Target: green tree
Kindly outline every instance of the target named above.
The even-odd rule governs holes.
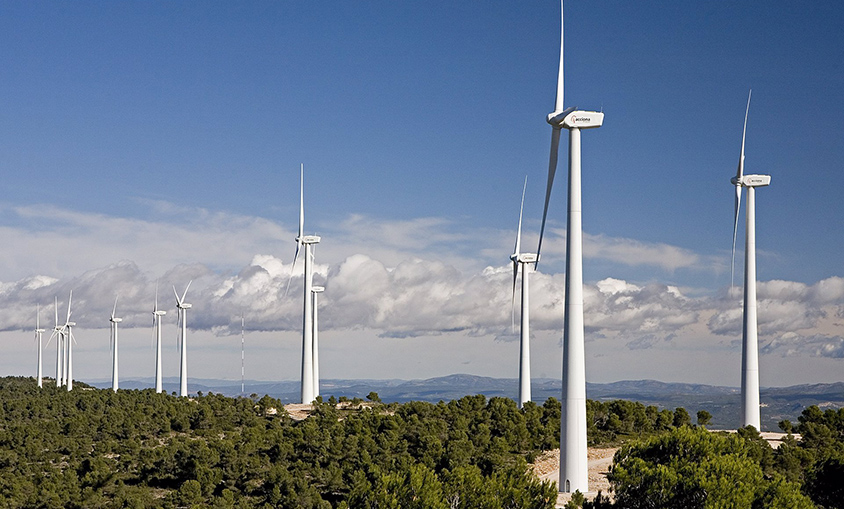
[[[682,407],[675,408],[672,425],[676,427],[691,425],[691,417],[686,409]]]
[[[658,436],[641,443],[623,446],[616,454],[613,467],[609,477],[615,491],[617,506],[633,509],[651,507],[715,508],[722,507],[743,508],[770,507],[764,504],[773,501],[789,501],[788,507],[809,509],[813,506],[810,500],[800,493],[799,487],[776,474],[766,478],[759,463],[753,459],[749,440],[740,436],[711,433],[701,428],[681,426],[664,435]]]
[[[710,423],[712,418],[712,414],[705,410],[699,410],[696,415],[697,419],[697,424],[704,427]]]

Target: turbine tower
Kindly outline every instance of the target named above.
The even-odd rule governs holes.
[[[53,338],[56,338],[57,347],[56,368],[56,387],[61,387],[63,378],[63,362],[62,358],[63,350],[63,335],[64,329],[58,325],[58,311],[57,296],[55,299],[55,323],[53,332],[48,340],[47,346]]]
[[[67,366],[66,371],[66,380],[67,392],[72,391],[73,385],[73,368],[72,347],[75,339],[72,333],[72,328],[77,324],[70,321],[71,313],[72,291],[71,289],[68,304],[68,311],[66,321],[64,327],[66,331],[65,340],[67,352],[66,357],[66,362]]]
[[[180,390],[179,395],[182,397],[188,397],[187,380],[187,351],[186,334],[187,330],[186,325],[186,311],[193,306],[185,302],[186,294],[192,282],[190,280],[181,298],[179,296],[174,286],[173,288],[176,299],[178,316],[178,320],[180,327]]]
[[[302,353],[301,386],[302,404],[312,403],[316,396],[314,386],[313,332],[312,311],[312,263],[313,259],[312,246],[320,242],[320,237],[313,235],[304,235],[303,167],[301,164],[300,171],[300,202],[298,235],[295,240],[297,245],[291,270],[291,277],[302,246],[305,246],[304,267],[303,340]]]
[[[559,489],[563,492],[588,492],[588,464],[587,460],[585,366],[584,344],[581,203],[581,130],[601,127],[605,115],[601,112],[578,110],[575,106],[564,110],[563,23],[563,4],[561,0],[561,23],[560,58],[555,109],[545,120],[552,126],[551,148],[545,202],[537,255],[540,255],[550,196],[556,171],[560,136],[563,128],[569,131],[568,209],[567,218],[565,312],[563,342],[562,394]]]
[[[113,355],[112,384],[112,390],[116,393],[118,390],[118,349],[119,345],[118,338],[118,325],[122,320],[122,318],[115,317],[118,298],[116,298],[112,313],[110,318],[111,328],[111,344]]]
[[[320,390],[319,357],[319,343],[318,338],[319,334],[318,321],[318,295],[325,290],[323,286],[312,286],[313,304],[313,319],[313,352],[312,356],[313,362],[313,379],[314,399],[320,395]]]
[[[45,331],[45,329],[40,328],[40,306],[37,304],[36,319],[35,337],[37,344],[37,385],[40,389],[43,386],[42,381],[43,376],[42,367],[42,336]]]
[[[520,266],[522,270],[521,304],[520,343],[519,386],[519,407],[522,408],[526,402],[531,401],[530,349],[529,310],[529,276],[530,266],[538,261],[538,255],[531,253],[520,253],[521,230],[524,200],[527,181],[526,177],[523,189],[517,233],[514,252],[510,257],[513,264],[513,281],[512,294],[513,328],[515,328],[515,306],[516,284]]]
[[[244,323],[244,315],[242,311],[241,318],[241,395],[245,395],[245,346]]]
[[[757,431],[761,429],[759,386],[756,286],[755,207],[755,187],[769,186],[772,176],[753,174],[744,176],[745,138],[751,93],[749,91],[742,137],[741,150],[737,173],[731,180],[736,189],[734,230],[732,254],[732,263],[734,267],[736,237],[739,215],[742,188],[747,188],[744,283],[743,314],[741,394],[742,401],[741,418],[741,427],[754,426]]]
[[[155,389],[156,393],[162,393],[162,355],[161,351],[162,347],[161,334],[161,317],[166,315],[166,311],[158,309],[158,287],[156,284],[156,289],[154,309],[152,313],[155,338],[155,347],[156,351],[155,364]]]

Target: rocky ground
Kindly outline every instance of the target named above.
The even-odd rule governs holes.
[[[617,448],[589,448],[587,452],[588,458],[588,479],[590,492],[586,494],[587,498],[593,498],[599,490],[604,494],[608,494],[609,486],[607,479],[607,473]],[[533,466],[535,474],[541,479],[558,482],[559,474],[559,448],[552,451],[546,451],[539,456]],[[570,493],[559,493],[556,507],[562,507],[572,498]]]

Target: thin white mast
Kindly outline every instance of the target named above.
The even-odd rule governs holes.
[[[37,385],[40,389],[43,385],[42,378],[43,378],[42,363],[42,336],[45,329],[40,328],[40,305],[37,305],[36,318],[36,328],[35,330],[37,346]]]

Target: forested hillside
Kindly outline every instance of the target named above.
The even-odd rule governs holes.
[[[288,416],[278,400],[269,397],[233,398],[210,394],[187,399],[146,390],[117,391],[94,389],[79,383],[71,393],[47,383],[39,390],[31,378],[0,378],[0,503],[10,507],[312,507],[377,507],[552,508],[557,488],[538,482],[529,472],[527,463],[541,451],[558,447],[560,404],[551,398],[542,406],[530,404],[520,411],[511,399],[469,396],[446,403],[360,404],[339,408],[336,401],[320,402],[307,420],[295,421]],[[689,419],[685,409],[673,412],[624,401],[605,403],[589,402],[590,436],[593,441],[664,430]]]
[[[210,394],[188,399],[146,390],[117,391],[94,389],[79,383],[71,393],[50,384],[39,390],[31,378],[0,378],[0,507],[89,508],[105,507],[324,508],[357,507],[384,508],[552,508],[556,499],[556,485],[538,482],[527,465],[542,451],[558,447],[561,404],[553,399],[520,410],[511,399],[468,396],[445,403],[381,404],[373,392],[372,401],[319,401],[308,419],[292,420],[279,401],[269,397],[233,398]],[[590,444],[636,442],[618,453],[614,481],[618,494],[631,493],[647,479],[647,464],[671,463],[671,449],[647,440],[701,441],[702,428],[691,430],[692,420],[686,409],[663,410],[628,401],[587,402]],[[762,477],[776,476],[794,488],[785,494],[813,491],[833,500],[840,495],[844,411],[824,413],[812,406],[797,425],[805,437],[800,444],[790,441],[776,453],[760,445],[757,435],[748,431],[736,439],[745,448],[738,454],[758,464]],[[686,464],[702,464],[701,458],[690,458]],[[718,452],[709,446],[697,450]]]

